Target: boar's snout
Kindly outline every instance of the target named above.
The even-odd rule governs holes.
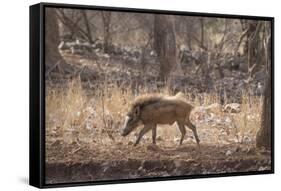
[[[125,125],[121,130],[120,132],[121,136],[127,136],[130,132],[128,129],[128,127],[127,129]]]
[[[121,134],[120,132],[121,136],[125,136],[129,134],[123,130],[121,130]]]
[[[125,136],[129,134],[130,131],[128,131],[128,123],[130,119],[128,116],[126,116],[124,124],[120,131],[121,136]]]

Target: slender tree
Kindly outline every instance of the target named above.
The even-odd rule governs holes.
[[[84,22],[86,30],[87,38],[90,43],[93,43],[92,33],[89,20],[87,14],[88,13],[84,10],[81,10],[81,12]]]
[[[159,59],[160,65],[159,78],[162,80],[166,80],[168,77],[172,69],[175,65],[176,59],[176,42],[174,30],[174,21],[172,17],[171,16],[161,15],[155,15],[154,26],[154,47]]]
[[[59,34],[57,18],[56,13],[56,9],[51,8],[47,8],[46,11],[46,17],[45,38],[45,64],[47,69],[50,68],[60,61],[63,61],[63,59],[61,55],[58,50],[59,40]]]
[[[270,80],[272,78],[268,78],[267,86],[266,87],[264,97],[264,102],[262,112],[261,122],[261,126],[257,134],[256,139],[256,143],[257,147],[264,147],[268,149],[272,148],[271,147],[271,106],[271,85]]]
[[[104,45],[104,51],[105,53],[109,53],[110,49],[111,39],[110,31],[111,19],[111,12],[109,11],[103,11],[101,12],[103,24],[103,29]]]
[[[271,79],[272,77],[270,72],[271,70],[270,61],[271,63],[270,56],[269,57],[268,55],[266,63],[267,62],[266,66],[267,66],[266,74],[267,78],[265,91],[264,93],[264,97],[263,101],[264,101],[262,110],[261,121],[261,126],[258,132],[257,131],[256,142],[256,146],[260,148],[261,147],[263,147],[269,149],[271,148],[272,133],[271,131],[272,115],[271,111],[272,107],[271,103],[272,99],[271,84]],[[264,47],[265,55],[269,54],[271,51],[270,47],[271,41],[270,32],[268,32],[267,35],[263,35],[264,41],[263,45]]]

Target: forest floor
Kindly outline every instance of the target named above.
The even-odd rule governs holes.
[[[84,68],[89,67],[93,71],[100,71],[96,74],[102,83],[92,82],[86,87],[87,80],[77,79],[68,80],[62,87],[55,87],[54,80],[47,82],[46,107],[46,162],[45,167],[46,183],[57,183],[78,182],[141,178],[230,173],[235,172],[271,171],[271,155],[269,151],[255,149],[255,137],[260,125],[262,97],[250,93],[243,89],[245,85],[243,74],[236,76],[228,76],[215,82],[215,85],[223,87],[225,91],[223,96],[227,93],[235,99],[230,99],[225,96],[224,103],[220,103],[221,95],[203,92],[199,95],[192,87],[200,86],[200,81],[192,80],[192,74],[186,75],[185,79],[176,80],[172,85],[184,93],[186,101],[195,106],[190,120],[196,125],[201,142],[200,150],[197,146],[191,131],[187,129],[187,134],[182,145],[179,145],[180,132],[176,125],[162,125],[157,127],[157,145],[151,144],[151,132],[147,133],[136,147],[132,146],[136,138],[136,132],[140,131],[141,127],[126,137],[122,137],[119,132],[129,105],[136,95],[152,92],[156,92],[167,95],[173,95],[175,90],[165,87],[157,87],[152,80],[136,86],[128,83],[134,81],[135,71],[139,71],[137,64],[129,63],[122,64],[115,60],[108,63],[100,64],[83,59],[79,61]],[[234,101],[239,105],[239,109],[232,113],[223,112],[225,105]],[[154,69],[148,67],[146,74],[150,76],[155,76]],[[119,79],[125,84],[121,85],[115,83]],[[239,89],[239,98],[235,95]],[[143,82],[142,77],[138,81]]]
[[[199,149],[193,139],[189,138],[180,146],[174,141],[163,140],[159,136],[157,140],[157,145],[152,145],[150,139],[144,139],[138,146],[134,147],[132,141],[115,142],[113,139],[111,143],[103,144],[93,142],[88,144],[74,142],[71,144],[65,144],[58,140],[48,147],[46,166],[46,183],[80,182],[106,180],[126,179],[156,177],[178,176],[191,175],[214,174],[237,172],[247,172],[271,170],[271,156],[270,152],[257,150],[254,144],[229,143],[219,144],[205,143],[203,138]],[[198,133],[200,134],[207,129],[201,128]]]

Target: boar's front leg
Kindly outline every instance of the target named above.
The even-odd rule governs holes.
[[[156,124],[152,129],[152,143],[155,144],[156,144],[156,135],[157,137],[156,133],[157,128],[156,130],[157,127]]]
[[[139,142],[143,135],[147,133],[147,132],[155,126],[151,125],[145,125],[143,129],[141,130],[135,143],[134,146],[136,146]]]
[[[179,129],[181,133],[180,145],[182,145],[182,143],[186,134],[186,130],[184,125],[183,122],[179,121],[177,121],[177,124]]]

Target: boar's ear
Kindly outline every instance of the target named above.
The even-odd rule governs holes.
[[[136,107],[134,112],[135,116],[139,116],[140,112],[140,107],[138,106]]]

